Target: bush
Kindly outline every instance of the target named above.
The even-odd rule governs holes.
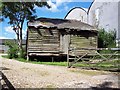
[[[6,40],[5,45],[9,47],[7,54],[8,54],[8,58],[12,59],[13,58],[17,58],[18,57],[18,53],[19,49],[17,44],[15,42],[11,41],[7,41]]]
[[[18,56],[21,58],[27,59],[26,58],[26,48],[24,46],[22,50],[19,50],[20,55]]]
[[[101,48],[111,48],[116,46],[115,40],[116,38],[116,32],[112,31],[111,32],[107,32],[103,29],[101,30],[99,30],[98,39],[98,47]]]

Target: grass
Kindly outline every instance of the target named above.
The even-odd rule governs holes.
[[[37,61],[39,62],[33,61],[27,61],[26,59],[22,58],[13,58],[13,59],[23,62],[36,64],[40,64],[51,65],[62,66],[66,66],[67,64],[67,62],[43,62]],[[1,57],[8,58],[7,55],[4,55]]]
[[[74,65],[74,66],[79,67],[85,68],[88,69],[95,69],[100,70],[113,71],[119,71],[120,69],[120,60],[108,60],[110,61],[106,61],[98,62],[94,64],[93,64],[89,62],[80,62]]]
[[[67,64],[67,62],[36,62],[32,61],[32,63],[36,64],[40,64],[51,65],[64,66],[68,65]]]
[[[94,69],[92,68],[99,70],[108,70],[106,71],[111,70],[118,70],[119,69],[120,71],[120,60],[108,60],[110,61],[105,61],[99,62],[92,64],[92,63],[87,61],[79,62],[73,65],[73,66],[78,67],[80,67],[90,69]],[[37,64],[51,65],[60,66],[67,66],[67,62],[42,62],[38,61],[40,62],[32,61],[27,61],[26,59],[20,58],[13,58],[16,60],[23,62]],[[1,57],[8,58],[7,56],[3,56]]]

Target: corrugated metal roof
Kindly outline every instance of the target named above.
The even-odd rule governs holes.
[[[90,30],[96,32],[97,32],[97,29],[94,27],[88,24],[84,23],[80,21],[74,20],[61,19],[57,19],[45,18],[38,18],[38,19],[28,22],[28,26],[33,26],[37,28],[40,27],[44,27],[49,28],[56,27],[58,29],[67,29],[72,30],[70,29],[74,30],[74,29],[79,31],[80,30]]]

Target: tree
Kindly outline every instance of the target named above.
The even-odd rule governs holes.
[[[22,2],[22,0],[18,0],[18,2],[2,2],[2,16],[5,18],[9,18],[9,22],[8,22],[11,26],[12,24],[13,29],[15,32],[17,36],[18,44],[21,51],[22,49],[22,32],[24,21],[27,20],[35,19],[37,16],[35,15],[36,11],[34,7],[36,6],[40,7],[47,6],[49,8],[50,8],[46,1],[42,2],[44,1],[41,0],[41,2],[37,2],[37,0],[34,1],[36,2]]]
[[[2,5],[1,0],[0,1],[0,22],[4,21],[3,20],[2,16],[1,18],[2,14]]]

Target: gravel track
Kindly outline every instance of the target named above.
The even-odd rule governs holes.
[[[94,71],[91,70],[90,72],[96,73],[95,75],[91,74],[93,75],[83,73],[83,70],[74,68],[68,68],[60,66],[56,66],[44,65],[36,64],[21,62],[20,61],[7,59],[0,57],[0,61],[2,61],[2,72],[7,78],[14,87],[15,88],[89,88],[96,87],[100,88],[101,87],[118,88],[118,76],[114,74],[109,72],[97,71],[94,70]],[[4,80],[1,80],[1,83],[4,84]],[[86,69],[85,71],[87,71]],[[82,70],[82,74],[81,72]]]

